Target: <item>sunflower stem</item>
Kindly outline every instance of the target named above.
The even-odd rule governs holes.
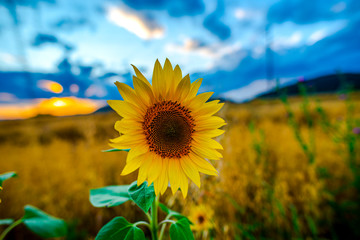
[[[158,231],[158,218],[157,213],[158,215],[159,196],[156,196],[156,197],[152,204],[151,209],[151,223],[150,221],[151,228],[152,240],[158,240],[157,229]]]
[[[7,228],[4,231],[0,236],[0,240],[3,240],[8,233],[9,232],[18,225],[22,223],[23,221],[22,217],[21,219],[18,220],[13,223]]]

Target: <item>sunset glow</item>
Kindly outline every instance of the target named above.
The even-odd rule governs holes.
[[[83,99],[72,97],[66,97],[62,98],[40,99],[39,98],[36,102],[24,104],[8,104],[0,105],[0,120],[19,119],[23,119],[27,118],[34,117],[40,114],[44,115],[63,116],[67,116],[84,114],[88,114],[92,113],[98,109],[103,106],[102,101],[96,101],[88,99]]]

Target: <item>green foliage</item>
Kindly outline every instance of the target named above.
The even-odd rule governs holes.
[[[315,240],[316,238],[317,240],[318,233],[317,229],[316,224],[312,217],[308,216],[306,216],[306,219],[310,230]]]
[[[130,196],[128,192],[129,185],[123,185],[119,186],[109,186],[101,188],[95,189],[90,190],[90,201],[93,206],[98,207],[112,207],[120,205],[124,203],[129,200],[130,200]]]
[[[297,238],[300,238],[300,233],[301,231],[299,223],[299,220],[296,207],[294,205],[290,205],[290,209],[292,218],[293,228],[295,232]]]
[[[130,185],[128,192],[132,200],[146,213],[148,212],[155,198],[155,191],[153,185],[147,186],[147,182],[146,181],[139,186],[137,186],[137,180]]]
[[[65,236],[67,233],[67,227],[66,223],[62,219],[56,218],[30,205],[26,205],[24,209],[25,209],[25,214],[22,220],[25,225],[32,231],[36,234],[44,238],[59,237]]]
[[[166,213],[167,214],[168,214],[167,218],[169,218],[173,217],[177,219],[178,220],[183,219],[183,218],[187,219],[190,224],[192,222],[185,216],[179,213],[168,208],[168,207],[161,203],[159,203],[159,205],[160,209]]]
[[[141,229],[128,222],[125,218],[121,217],[116,217],[102,227],[95,239],[96,240],[145,240],[145,236]]]
[[[10,225],[15,221],[13,219],[0,219],[0,225]]]
[[[241,232],[242,236],[246,238],[244,239],[249,239],[253,240],[257,239],[255,235],[254,234],[257,229],[261,227],[261,224],[257,223],[253,224],[238,224],[237,226]]]
[[[128,152],[131,150],[129,149],[110,149],[106,150],[102,150],[102,152],[110,152],[123,151]]]
[[[187,219],[185,218],[183,218],[174,223],[170,226],[170,236],[171,240],[185,240],[183,239],[189,240],[194,239],[192,232],[190,228],[190,225]]]
[[[2,187],[3,182],[8,179],[10,178],[17,177],[17,174],[14,172],[9,172],[7,173],[1,174],[0,177],[0,187]]]
[[[287,97],[286,93],[282,93],[281,98],[281,100],[284,105],[286,112],[288,116],[288,123],[289,125],[293,130],[295,137],[302,149],[304,153],[307,157],[309,162],[309,164],[313,164],[315,162],[315,158],[314,154],[315,150],[315,144],[314,140],[312,122],[311,117],[309,111],[308,100],[305,86],[301,84],[299,84],[300,91],[303,98],[302,107],[303,112],[307,122],[310,132],[309,140],[307,142],[304,137],[301,133],[299,123],[296,122],[294,111],[292,109]]]

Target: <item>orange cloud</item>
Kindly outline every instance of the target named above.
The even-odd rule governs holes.
[[[62,85],[54,81],[48,80],[39,80],[37,83],[38,87],[43,90],[46,91],[56,93],[61,93],[63,92],[63,88]]]

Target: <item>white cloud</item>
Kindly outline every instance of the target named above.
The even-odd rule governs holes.
[[[101,98],[105,96],[106,96],[107,92],[102,86],[93,84],[89,86],[90,87],[86,89],[85,94],[86,97],[97,97]]]
[[[231,45],[226,45],[218,43],[213,44],[209,45],[203,43],[197,40],[188,38],[182,43],[184,44],[168,44],[165,46],[165,50],[171,52],[175,52],[180,54],[187,55],[193,54],[202,56],[207,58],[218,59],[222,58],[224,56],[240,50],[242,47],[239,41]]]
[[[321,29],[316,31],[310,35],[308,41],[308,45],[312,45],[317,42],[321,40],[327,36],[325,29]]]
[[[311,33],[308,39],[307,38],[307,43],[308,45],[312,45],[321,40],[331,35],[332,35],[345,27],[347,23],[348,22],[344,20],[340,20],[338,21],[337,21],[328,26],[322,28]]]
[[[346,6],[347,6],[345,2],[340,2],[332,6],[331,11],[335,13],[338,13],[343,11],[344,9],[345,11]]]
[[[237,89],[231,90],[221,94],[220,96],[232,101],[237,102],[241,102],[252,99],[259,95],[275,88],[277,83],[276,83],[275,79],[273,79],[269,82],[268,80],[264,79],[258,79],[243,87]],[[286,78],[281,78],[278,83],[281,86],[285,86],[291,83],[296,79],[299,77],[288,77]]]
[[[143,16],[133,11],[129,10],[125,10],[124,8],[116,7],[113,6],[108,8],[107,14],[107,18],[112,22],[117,25],[127,30],[128,31],[133,33],[139,37],[146,40],[156,38],[160,38],[164,36],[164,29],[160,26],[154,21],[147,19]]]
[[[0,55],[0,61],[1,61],[8,64],[12,64],[17,63],[18,60],[16,56],[8,53],[1,52]]]
[[[292,48],[298,46],[303,38],[303,36],[301,32],[297,31],[298,32],[295,32],[289,37],[276,38],[273,42],[271,48],[275,51],[279,51],[279,50]]]
[[[234,14],[235,18],[239,19],[240,20],[252,20],[252,21],[256,20],[260,20],[264,18],[264,13],[258,10],[248,9],[241,8],[237,8],[234,10]]]
[[[258,45],[256,46],[252,49],[252,57],[256,59],[260,58],[265,52],[265,46]]]
[[[237,19],[243,19],[247,17],[247,14],[245,10],[241,8],[239,8],[235,10],[235,14],[234,14]]]
[[[110,85],[113,86],[113,85],[116,81],[124,83],[124,81],[125,83],[127,79],[126,79],[122,76],[111,76],[113,77],[106,78],[105,82]]]
[[[236,102],[240,102],[251,99],[252,98],[259,94],[268,90],[268,81],[265,79],[260,79],[254,81],[248,85],[241,88],[228,91],[220,95],[223,97],[229,100],[235,101]]]

